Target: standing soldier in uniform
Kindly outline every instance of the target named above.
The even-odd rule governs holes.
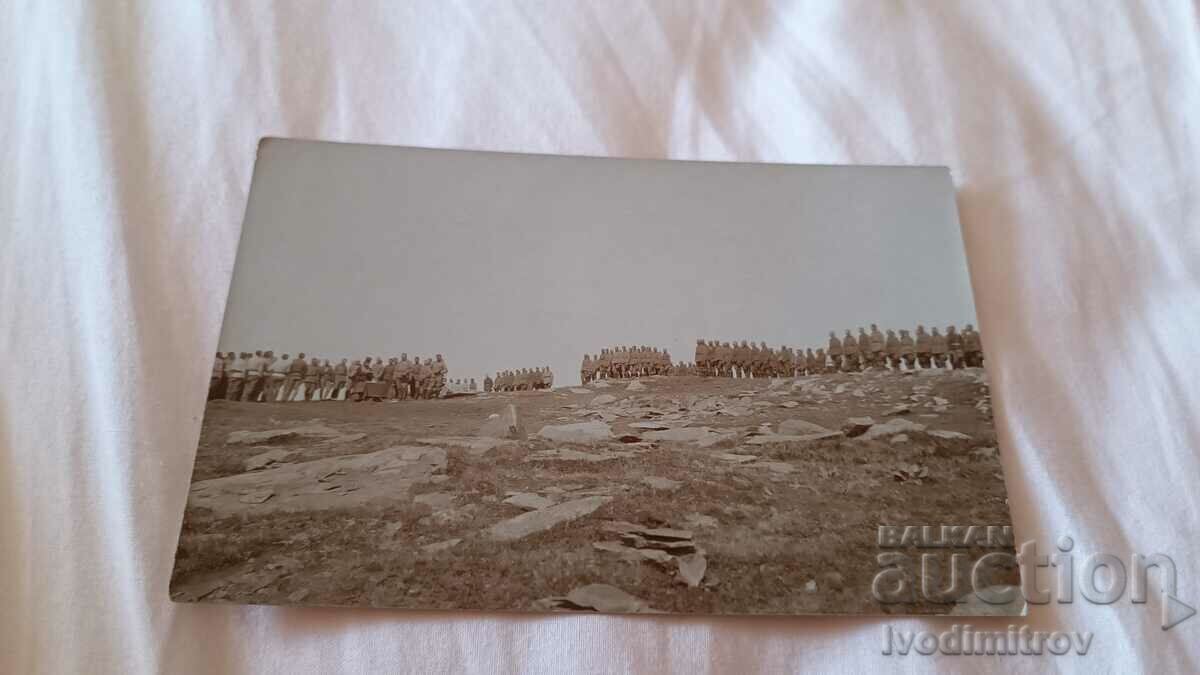
[[[210,386],[208,392],[207,400],[213,400],[220,397],[222,392],[221,385],[225,377],[225,361],[224,357],[220,352],[216,352],[210,379]]]
[[[321,401],[332,400],[332,392],[334,387],[335,379],[333,368],[329,360],[325,359],[322,363],[320,370],[320,390]]]
[[[901,329],[899,341],[899,355],[905,369],[912,370],[916,368],[915,355],[915,344],[907,329]],[[897,369],[901,369],[898,364]]]
[[[964,367],[964,341],[962,335],[958,333],[955,326],[951,324],[947,328],[946,336],[947,349],[950,365],[952,369],[960,369]]]
[[[841,370],[843,366],[843,350],[842,343],[836,335],[834,331],[830,331],[829,335],[828,350],[828,355],[832,364],[829,372],[837,372]]]
[[[859,333],[857,338],[859,350],[859,357],[860,361],[863,365],[863,370],[871,366],[872,354],[872,347],[869,336],[863,328],[858,328]]]
[[[930,336],[926,331],[923,325],[918,325],[916,334],[915,345],[916,354],[918,362],[922,368],[931,368],[931,356],[932,344]]]
[[[859,363],[858,344],[851,333],[850,329],[846,329],[844,337],[842,338],[844,359],[844,365],[843,370],[847,372],[853,372],[859,370]]]
[[[931,351],[934,364],[936,368],[944,368],[946,364],[947,354],[947,342],[945,336],[939,333],[939,329],[935,326],[932,330],[931,340]]]
[[[968,367],[982,367],[983,363],[983,356],[980,336],[975,330],[972,324],[967,324],[964,328],[962,335],[964,346],[964,359]]]
[[[545,385],[546,389],[553,389],[554,378],[553,373],[548,365],[543,368]]]
[[[885,349],[886,345],[884,335],[881,333],[876,324],[872,323],[869,338],[872,366],[876,368],[886,368],[886,362]]]
[[[413,365],[408,359],[407,353],[402,353],[400,359],[396,365],[396,372],[398,396],[399,400],[407,400],[410,396],[410,392],[413,385]]]
[[[343,397],[349,381],[349,367],[347,363],[347,359],[343,358],[338,364],[333,367],[333,387],[330,394],[330,399],[337,400]]]
[[[303,400],[308,401],[320,399],[317,393],[320,383],[320,375],[321,367],[320,360],[313,356],[307,365],[304,378],[304,389]]]
[[[483,382],[483,393],[491,393],[493,390],[494,382],[489,374],[485,374]]]
[[[590,354],[585,353],[582,360],[580,369],[581,384],[588,384],[590,381],[591,373],[593,368],[593,364]]]
[[[816,359],[810,362],[809,367],[809,373],[814,375],[824,372],[828,372],[828,367],[826,364],[827,357],[824,348],[818,348],[814,354],[810,347],[808,351],[809,359]]]
[[[307,366],[304,353],[299,353],[297,357],[290,362],[288,366],[287,375],[284,385],[283,402],[291,401],[294,394],[297,393],[297,388],[301,383],[307,370]]]
[[[259,393],[258,389],[262,382],[264,361],[263,363],[262,351],[256,351],[248,358],[244,375],[244,385],[241,399],[243,402],[256,400],[255,396]]]
[[[227,400],[234,401],[239,401],[242,395],[248,354],[244,352],[240,352],[226,368],[227,379],[226,396]],[[234,352],[230,352],[231,356]]]
[[[900,342],[893,329],[888,329],[886,332],[885,346],[888,366],[895,370],[901,370],[900,347]]]
[[[709,375],[709,347],[703,339],[697,339],[695,351],[695,362],[703,375]]]

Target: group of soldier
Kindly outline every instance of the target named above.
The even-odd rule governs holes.
[[[483,389],[484,393],[542,390],[553,388],[554,375],[548,366],[540,368],[524,368],[513,371],[500,371],[494,380],[490,375],[486,375],[483,381]]]
[[[951,324],[943,335],[936,326],[928,333],[923,325],[917,327],[914,338],[906,329],[881,331],[874,323],[868,331],[860,327],[856,337],[848,328],[840,339],[834,331],[830,332],[827,348],[793,350],[786,346],[775,349],[767,346],[765,342],[725,342],[697,340],[694,370],[701,375],[727,377],[786,377],[836,372],[853,372],[868,368],[902,370],[945,368],[981,367],[984,360],[980,336],[970,323],[960,332]]]
[[[433,398],[440,396],[446,385],[447,365],[440,353],[433,358],[409,360],[407,354],[385,360],[379,357],[367,357],[349,362],[343,358],[337,363],[300,353],[293,359],[288,353],[277,358],[271,350],[265,351],[216,353],[207,398],[254,402],[333,400],[365,400],[369,383],[379,383],[373,389],[371,399],[387,398],[397,400],[413,398]]]
[[[618,346],[611,348],[605,348],[595,355],[585,354],[581,364],[581,379],[584,384],[598,379],[619,378],[628,378],[671,373],[673,369],[671,358],[667,350],[644,346]]]

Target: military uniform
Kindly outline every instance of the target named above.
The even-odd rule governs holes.
[[[843,365],[843,349],[841,341],[831,331],[828,346],[828,355],[832,363],[831,372],[836,372],[842,369]]]
[[[857,371],[859,368],[859,352],[858,343],[848,329],[842,339],[844,360],[843,370],[848,371]]]
[[[869,343],[871,358],[871,366],[879,368],[886,366],[885,349],[886,345],[884,337],[875,324],[872,324],[869,336]]]
[[[220,397],[222,391],[221,387],[225,377],[225,358],[218,352],[215,357],[210,378],[210,386],[208,392],[207,400],[213,400]]]
[[[962,333],[964,346],[964,358],[965,362],[968,367],[983,367],[983,355],[980,335],[976,332],[971,324],[968,324]]]
[[[905,367],[910,370],[914,369],[916,364],[916,351],[914,341],[907,330],[901,330],[899,341],[899,353]]]
[[[956,369],[960,369],[964,367],[964,360],[965,356],[964,345],[964,341],[962,335],[957,332],[955,326],[951,325],[947,327],[946,339],[947,345],[947,353],[951,368]]]
[[[931,343],[931,352],[934,366],[938,368],[945,368],[948,351],[947,342],[945,336],[941,335],[935,326],[930,339]]]
[[[900,342],[893,330],[889,329],[886,334],[885,346],[888,364],[891,368],[899,370],[901,367]]]
[[[246,353],[239,353],[226,368],[227,383],[226,392],[226,399],[232,401],[240,401],[243,392],[245,373],[247,366]]]
[[[915,349],[918,362],[922,368],[930,368],[932,365],[931,357],[932,343],[931,337],[925,331],[924,326],[918,326],[915,341]]]

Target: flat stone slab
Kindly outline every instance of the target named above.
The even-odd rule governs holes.
[[[568,461],[601,462],[610,461],[622,458],[634,457],[635,453],[618,451],[599,453],[592,453],[563,448],[534,452],[527,456],[524,461],[528,462],[535,461]]]
[[[971,436],[958,432],[946,430],[936,430],[928,432],[928,435],[937,438],[945,440],[971,440]]]
[[[406,495],[414,484],[429,481],[445,471],[447,459],[445,449],[425,446],[398,446],[370,453],[335,456],[306,462],[276,466],[260,471],[198,481],[191,486],[187,507],[211,508],[217,517],[246,513],[261,514],[277,511],[303,511],[355,506],[378,500],[392,502]],[[261,502],[242,498],[260,495],[268,491],[273,494]]]
[[[244,468],[246,472],[261,470],[271,465],[284,462],[295,453],[281,449],[274,449],[248,458],[244,463]]]
[[[590,443],[606,441],[612,438],[611,426],[605,422],[595,421],[561,425],[546,425],[536,434],[542,438],[558,442]]]
[[[827,431],[823,433],[816,433],[799,435],[781,434],[766,434],[755,436],[745,440],[745,444],[758,446],[782,443],[805,443],[842,437],[842,432],[834,431]]]
[[[590,394],[594,393],[590,390],[585,388],[570,388],[569,391],[574,394],[584,395],[585,394]]]
[[[423,546],[422,549],[427,553],[436,553],[448,550],[458,545],[462,540],[460,537],[451,539]]]
[[[651,431],[643,434],[643,439],[668,442],[681,442],[690,443],[700,447],[707,447],[719,442],[732,438],[734,434],[717,432],[708,427],[685,427],[659,431]]]
[[[658,422],[636,422],[629,425],[632,428],[640,430],[661,431],[673,428],[669,425]]]
[[[826,427],[801,419],[790,419],[779,423],[778,428],[778,433],[792,435],[802,435],[828,433],[835,431]]]
[[[618,588],[605,584],[590,584],[573,590],[565,597],[569,603],[583,609],[590,609],[604,613],[635,613],[653,611],[645,601],[633,596]]]
[[[602,394],[593,398],[590,403],[591,406],[600,406],[612,404],[618,400],[616,396],[609,394]]]
[[[659,490],[672,491],[679,488],[682,482],[660,477],[649,476],[642,479],[642,482],[654,489]]]
[[[533,493],[519,493],[509,497],[502,502],[525,510],[537,510],[551,506],[555,503],[551,500]]]
[[[495,541],[515,541],[536,533],[548,530],[560,524],[572,521],[589,515],[612,499],[611,497],[593,496],[574,500],[523,514],[495,524],[488,529],[488,535]]]
[[[902,418],[894,418],[882,423],[873,425],[866,431],[859,436],[860,439],[871,440],[884,437],[888,437],[903,433],[905,434],[924,431],[927,426]]]
[[[736,463],[742,463],[751,462],[759,459],[757,455],[752,455],[732,453],[718,453],[712,456],[718,459],[724,461]]]
[[[244,430],[231,432],[226,439],[226,445],[255,445],[307,439],[316,440],[327,440],[343,436],[342,432],[324,425],[306,425],[305,426],[255,431]]]
[[[441,446],[458,447],[466,449],[471,456],[480,456],[496,448],[518,447],[517,441],[494,438],[485,438],[466,436],[454,436],[452,437],[433,437],[417,439],[416,442],[421,444]]]

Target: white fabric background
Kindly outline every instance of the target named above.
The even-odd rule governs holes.
[[[941,658],[880,656],[881,619],[743,619],[480,615],[173,605],[165,597],[203,403],[258,138],[269,135],[380,143],[558,153],[828,163],[948,164],[953,169],[995,392],[1017,537],[1049,542],[1069,532],[1081,551],[1168,553],[1178,562],[1181,598],[1200,605],[1200,420],[1200,225],[1200,18],[1194,2],[847,3],[654,2],[202,3],[96,2],[9,2],[0,11],[0,579],[0,672],[439,671],[703,671],[940,668],[1196,671],[1200,666],[1200,619],[1162,633],[1156,607],[1069,605],[1034,609],[1033,626],[1096,632],[1088,657]],[[895,620],[896,629],[945,628],[951,621]]]

